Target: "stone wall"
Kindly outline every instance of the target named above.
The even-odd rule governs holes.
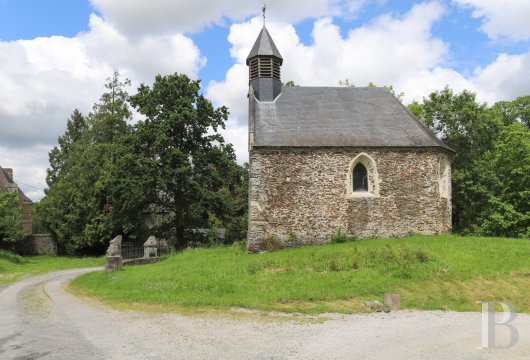
[[[16,252],[22,255],[49,255],[53,256],[57,254],[57,247],[56,242],[51,235],[30,235],[24,239],[16,242],[15,247]]]
[[[152,264],[160,262],[161,258],[159,257],[151,257],[147,258],[143,258],[131,259],[123,260],[122,263],[123,266],[144,265],[147,264]]]
[[[411,233],[436,234],[451,232],[451,212],[450,189],[443,197],[440,191],[440,158],[447,155],[438,149],[429,150],[323,149],[254,149],[250,152],[250,167],[249,250],[255,251],[260,249],[264,239],[273,238],[281,242],[294,235],[301,243],[321,243],[329,240],[330,236],[340,229],[347,234],[358,238],[403,236]],[[378,183],[378,195],[354,196],[348,190],[352,160],[362,152],[375,161]]]
[[[27,235],[31,235],[33,231],[31,212],[31,209],[32,203],[28,202],[22,202],[21,205],[23,212],[23,219],[22,232]]]

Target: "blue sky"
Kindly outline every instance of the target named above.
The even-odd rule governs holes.
[[[89,18],[92,13],[100,14],[91,4],[89,0],[0,0],[0,39],[5,41],[22,40],[30,40],[38,37],[61,36],[72,37],[81,32],[89,30]],[[500,41],[491,41],[485,33],[480,30],[481,20],[472,17],[473,7],[463,8],[449,2],[445,2],[447,14],[433,26],[433,34],[450,43],[451,61],[455,69],[461,72],[468,73],[478,66],[484,66],[491,62],[502,52],[517,53],[528,50],[530,41],[514,41],[507,39]],[[230,20],[225,18],[225,25],[209,25],[198,31],[193,31],[188,33],[206,57],[216,61],[209,61],[207,66],[201,69],[199,75],[205,84],[212,80],[222,81],[233,62],[229,52],[230,43],[226,40],[229,33]],[[370,1],[356,15],[343,17],[335,15],[334,20],[344,35],[351,29],[369,22],[382,13],[404,14],[415,4],[422,1],[407,0],[393,1]],[[312,43],[311,33],[315,16],[293,24],[301,40],[306,46]]]
[[[43,193],[47,154],[65,128],[66,120],[75,107],[86,113],[103,91],[104,80],[116,69],[133,81],[133,89],[141,82],[151,82],[158,73],[181,72],[202,80],[204,93],[217,105],[227,105],[232,112],[224,137],[234,144],[240,162],[247,161],[246,108],[247,72],[244,60],[262,25],[260,13],[263,0],[159,0],[141,1],[119,0],[0,0],[0,88],[4,97],[0,109],[0,166],[15,168],[16,178],[31,198],[38,199]],[[267,26],[284,58],[282,77],[302,85],[336,86],[339,80],[349,79],[359,87],[373,81],[379,85],[391,85],[405,93],[405,102],[420,100],[431,92],[448,85],[456,91],[467,89],[476,92],[479,100],[491,103],[530,94],[530,23],[526,17],[530,12],[530,2],[515,0],[399,0],[269,0]]]

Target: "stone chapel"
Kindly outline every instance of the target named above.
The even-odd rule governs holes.
[[[293,238],[304,244],[322,243],[330,240],[331,236],[339,231],[356,238],[382,237],[396,237],[411,234],[440,234],[451,232],[451,171],[450,158],[453,150],[437,138],[385,88],[333,87],[283,87],[281,81],[281,68],[283,59],[268,31],[264,25],[247,59],[249,70],[249,224],[248,241],[249,251],[260,251],[265,241],[275,241],[288,246]]]

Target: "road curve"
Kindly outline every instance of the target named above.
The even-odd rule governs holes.
[[[101,268],[88,268],[55,272],[40,276],[25,279],[3,289],[0,293],[0,359],[160,359],[156,354],[149,354],[133,340],[124,335],[120,327],[113,323],[113,319],[89,305],[79,301],[63,289],[64,282],[88,272],[101,270]]]
[[[218,315],[185,316],[176,314],[156,314],[131,311],[118,311],[78,299],[64,290],[64,283],[81,274],[100,268],[61,271],[26,279],[0,290],[0,359],[198,359],[202,360],[239,359],[265,360],[324,359],[485,359],[530,359],[530,315],[520,314],[512,324],[517,330],[519,337],[515,345],[507,349],[477,349],[481,344],[481,313],[427,312],[400,311],[396,312],[359,315],[326,315],[332,320],[320,321],[304,317],[282,321],[248,311],[240,311],[238,316]],[[508,344],[510,337],[509,331],[503,327],[497,327],[497,346]]]

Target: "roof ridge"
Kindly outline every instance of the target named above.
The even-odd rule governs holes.
[[[0,173],[3,174],[7,181],[10,186],[14,186],[16,187],[19,198],[22,202],[33,202],[21,189],[11,176],[3,169],[5,168],[0,167]]]

